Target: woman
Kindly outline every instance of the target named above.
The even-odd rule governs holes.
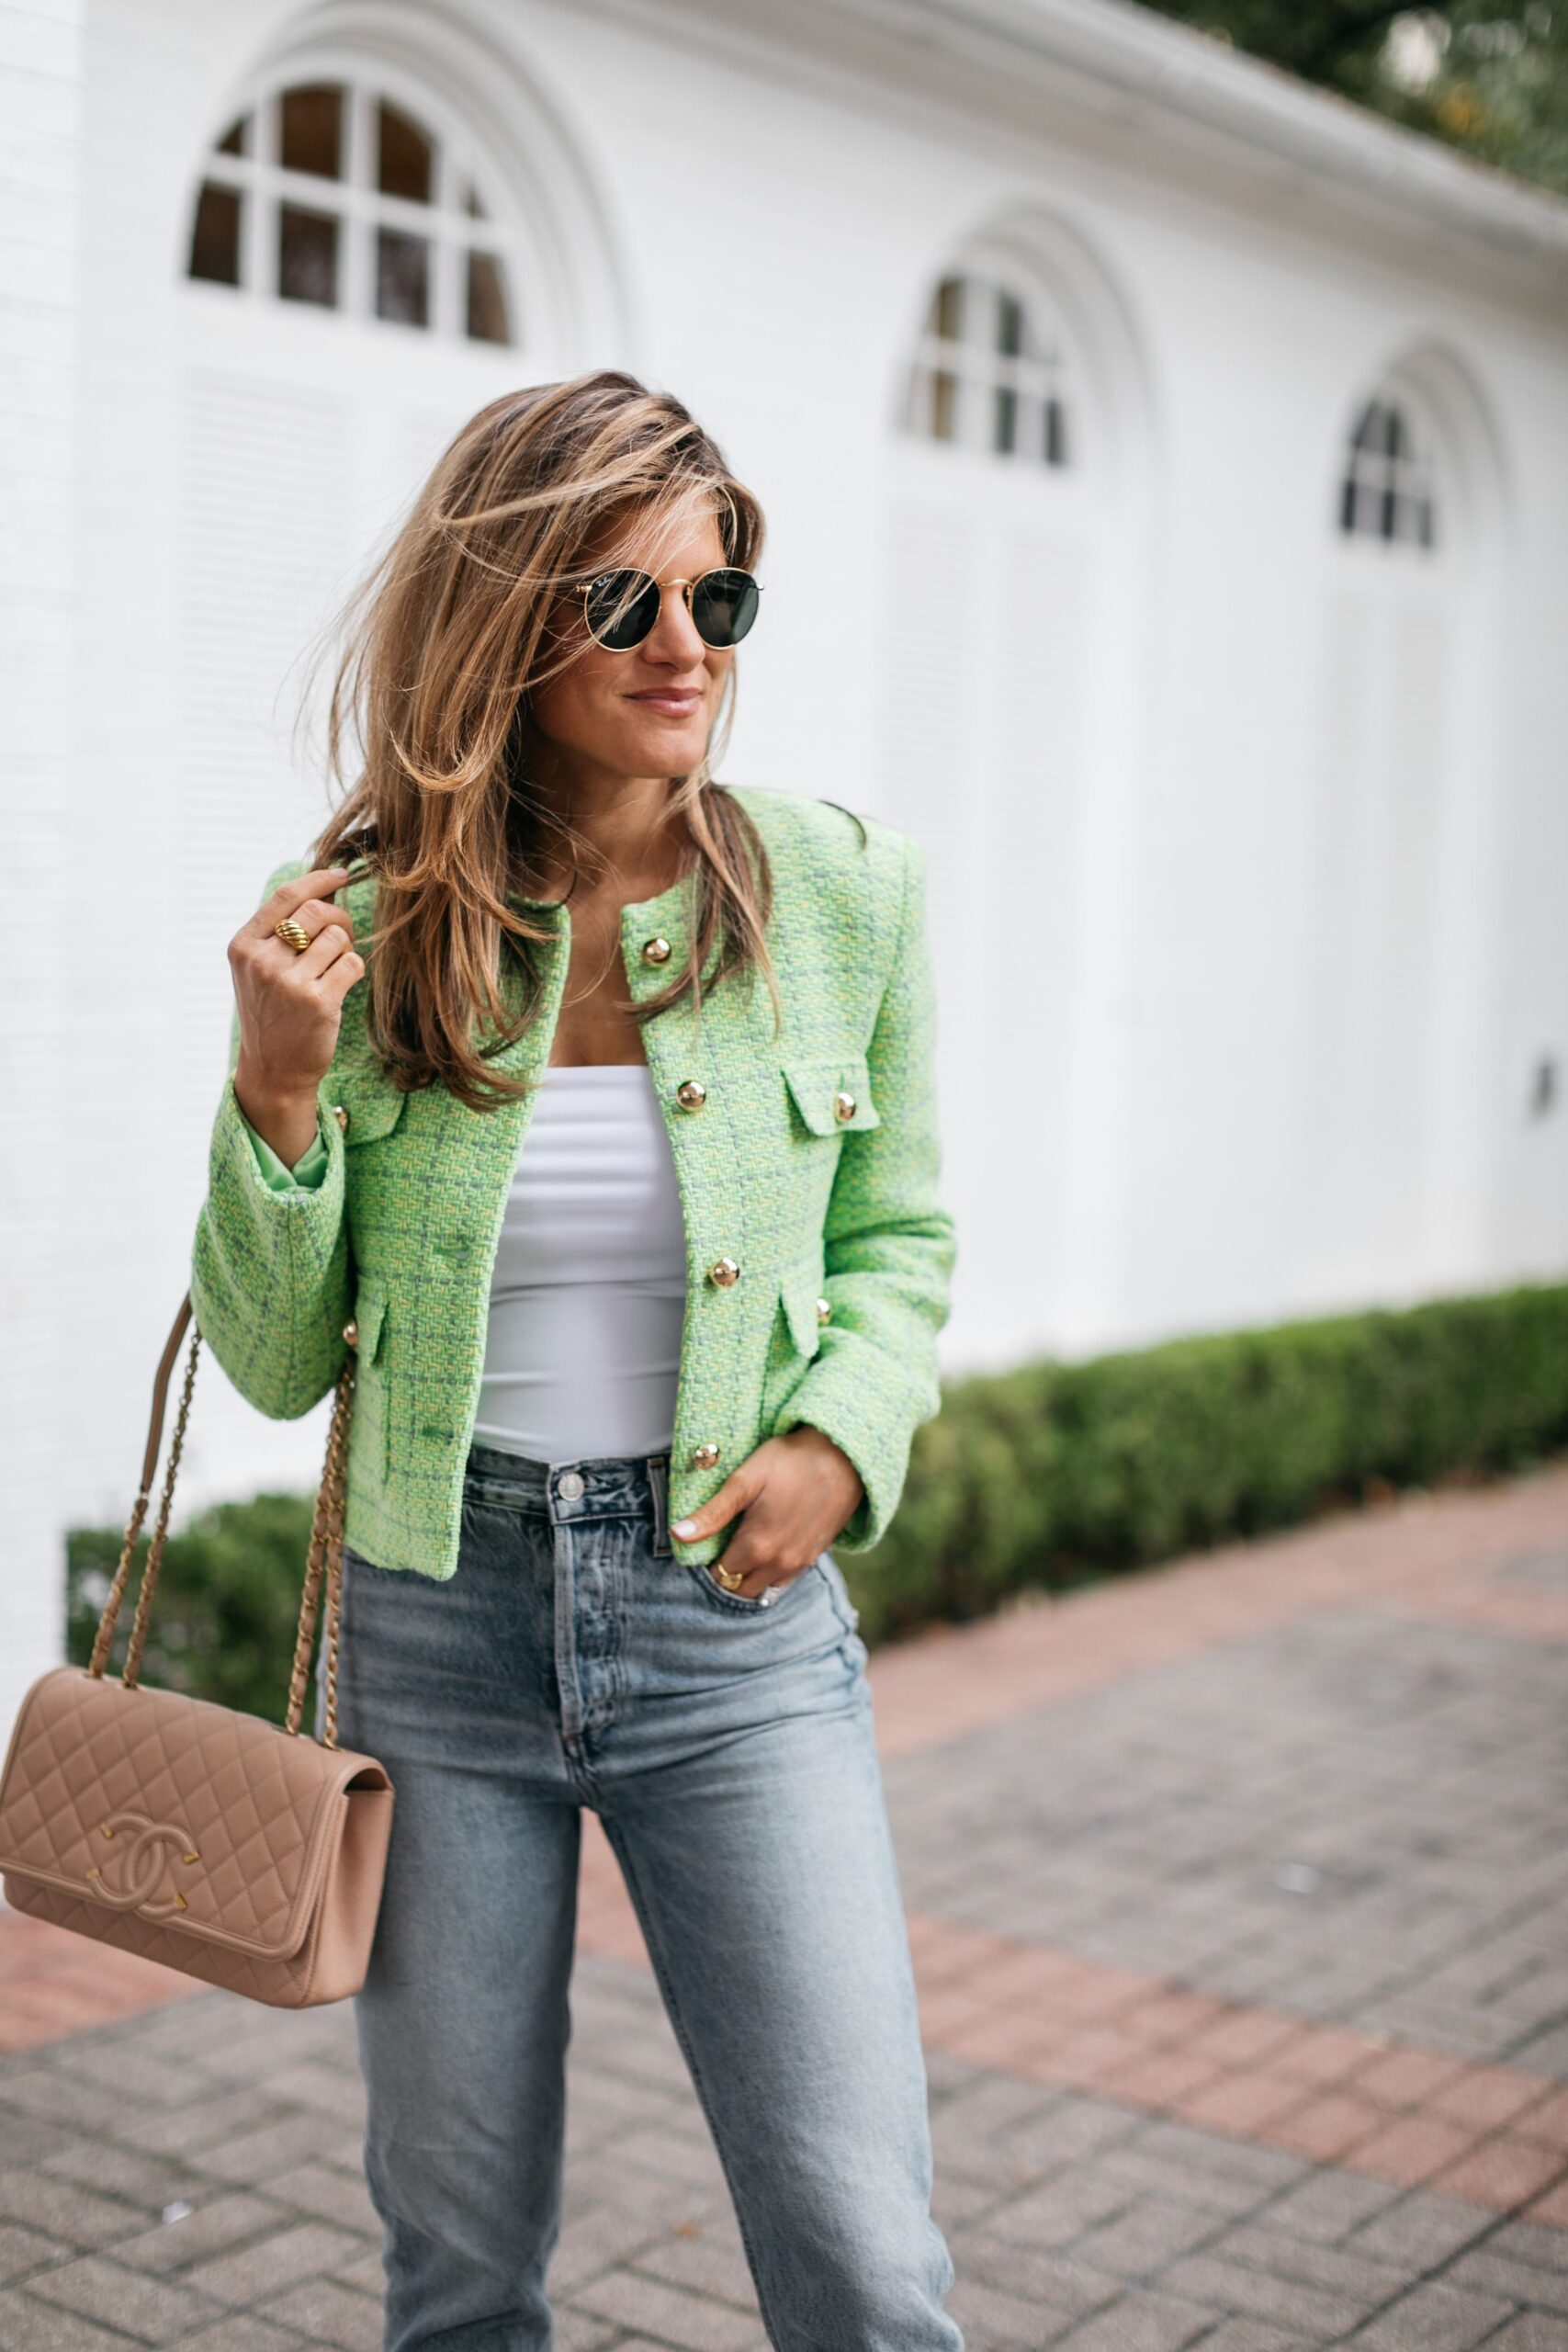
[[[367,2179],[385,2227],[388,2351],[532,2352],[553,2342],[544,2274],[560,2222],[564,2071],[581,1806],[600,1814],[721,2156],[768,2331],[781,2352],[955,2352],[950,2254],[930,2214],[931,2150],[913,1982],[855,1611],[832,1552],[874,1544],[898,1501],[913,1429],[935,1411],[954,1229],[937,1196],[932,1004],[919,853],[894,829],[807,795],[719,786],[712,774],[731,707],[734,649],[757,611],[761,511],[679,401],[608,370],[496,401],[453,441],[366,590],[333,696],[333,757],[355,738],[363,771],[308,859],[282,866],[229,949],[238,1008],[192,1263],[197,1322],[241,1392],[271,1416],[304,1414],[356,1356],[346,1485],[340,1738],[386,1762],[398,1792],[386,1886],[356,2025],[368,2096]]]

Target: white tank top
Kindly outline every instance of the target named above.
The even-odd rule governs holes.
[[[686,1286],[683,1219],[669,1139],[649,1066],[551,1066],[545,1071],[513,1176],[491,1280],[485,1358],[473,1436],[482,1443],[547,1462],[663,1452],[671,1445]]]

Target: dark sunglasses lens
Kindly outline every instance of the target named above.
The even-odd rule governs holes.
[[[596,639],[609,650],[624,650],[632,649],[649,636],[656,622],[660,596],[657,583],[645,572],[622,569],[602,574],[590,584],[585,600],[585,612],[589,628]]]
[[[748,571],[738,569],[719,569],[706,574],[694,586],[692,605],[693,622],[704,642],[716,649],[736,646],[749,632],[757,616],[760,598],[758,583]]]

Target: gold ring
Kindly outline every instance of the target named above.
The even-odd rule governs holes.
[[[728,1569],[720,1562],[715,1562],[714,1573],[716,1578],[727,1590],[736,1590],[743,1581],[744,1572],[739,1572]]]
[[[304,952],[311,944],[311,935],[292,918],[283,918],[275,926],[275,933],[289,944],[297,954]]]

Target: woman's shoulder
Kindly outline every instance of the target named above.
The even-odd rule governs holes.
[[[902,892],[908,859],[916,848],[912,838],[879,817],[836,801],[781,788],[727,785],[723,787],[753,819],[775,864],[803,870],[816,881],[838,881],[858,890]]]

